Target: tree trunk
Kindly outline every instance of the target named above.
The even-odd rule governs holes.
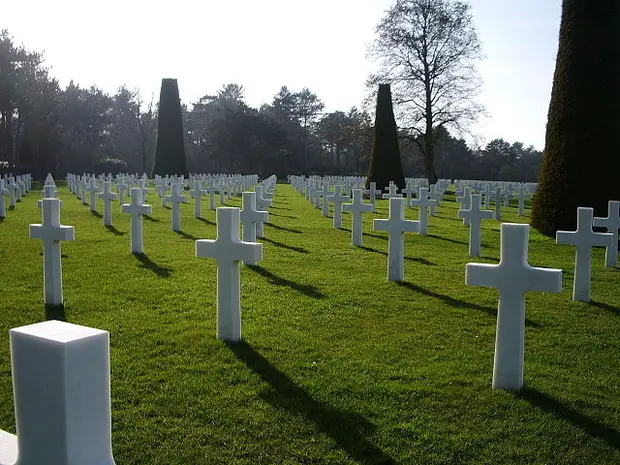
[[[425,166],[426,174],[429,184],[429,186],[436,183],[438,179],[435,169],[435,146],[432,133],[432,129],[429,131],[427,126],[427,131],[424,135],[425,153]]]

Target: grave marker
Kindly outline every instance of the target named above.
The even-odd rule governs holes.
[[[609,200],[608,203],[608,217],[595,217],[593,223],[594,227],[600,227],[604,228],[613,235],[613,239],[610,245],[606,247],[605,260],[605,266],[609,268],[614,268],[617,266],[618,244],[618,231],[620,228],[620,201]]]
[[[372,204],[365,204],[363,201],[363,189],[352,189],[353,197],[352,203],[344,203],[342,206],[343,211],[351,213],[352,217],[352,225],[351,229],[352,235],[352,245],[357,246],[362,246],[362,227],[363,223],[362,214],[365,212],[373,212],[374,208]]]
[[[75,231],[73,226],[64,226],[60,224],[60,199],[43,199],[42,208],[43,219],[42,224],[31,224],[29,230],[30,238],[43,240],[43,248],[44,286],[44,301],[46,305],[58,306],[63,305],[62,272],[61,259],[61,246],[60,241],[71,241],[75,239]]]
[[[406,220],[404,215],[405,209],[405,199],[401,197],[393,197],[389,199],[389,215],[388,219],[373,219],[373,229],[376,231],[386,231],[388,234],[388,256],[387,279],[391,281],[403,282],[404,278],[404,233],[409,232],[419,232],[420,228],[420,221]]]
[[[221,207],[216,210],[217,226],[217,235],[215,240],[196,240],[196,256],[200,258],[214,258],[217,263],[217,338],[227,341],[234,342],[241,340],[240,276],[239,262],[255,262],[262,259],[262,244],[258,243],[244,242],[239,239],[239,232],[240,212],[238,208],[232,207]]]
[[[131,221],[130,225],[131,231],[131,251],[135,254],[142,254],[144,249],[143,238],[143,215],[148,215],[152,213],[152,206],[143,203],[142,196],[142,188],[131,188],[131,204],[122,204],[122,212],[131,215]]]
[[[612,246],[613,235],[609,233],[597,233],[592,230],[594,210],[591,208],[579,207],[577,213],[577,227],[576,231],[556,231],[556,243],[561,244],[572,245],[576,247],[573,289],[573,300],[586,302],[590,301],[591,281],[591,252],[592,248],[597,246],[606,247]]]
[[[466,265],[465,281],[467,285],[497,288],[499,295],[495,348],[495,352],[492,389],[521,390],[523,383],[525,317],[525,292],[560,292],[562,288],[562,270],[533,267],[527,263],[529,232],[529,225],[505,223],[501,225],[501,244],[500,261],[499,265],[470,263]]]
[[[468,220],[470,225],[469,246],[469,255],[471,256],[480,257],[480,235],[481,221],[485,219],[492,219],[494,216],[494,212],[490,210],[485,210],[481,209],[481,194],[471,194],[470,207],[467,209],[460,209],[457,213],[459,218],[463,218]]]

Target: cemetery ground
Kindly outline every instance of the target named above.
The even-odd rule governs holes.
[[[153,193],[146,198],[154,213],[144,220],[145,256],[130,254],[129,218],[114,201],[113,228],[105,229],[99,214],[93,214],[62,186],[61,224],[75,226],[76,241],[62,243],[65,309],[43,308],[41,241],[28,239],[28,224],[40,222],[36,187],[0,225],[0,428],[15,433],[8,329],[41,321],[47,317],[107,330],[111,339],[112,425],[114,455],[118,464],[535,464],[608,464],[620,462],[620,292],[620,270],[604,268],[604,249],[593,252],[592,303],[571,302],[574,249],[530,231],[529,264],[564,269],[564,288],[561,294],[528,294],[526,300],[525,389],[519,393],[491,390],[497,301],[496,290],[464,285],[465,263],[473,262],[497,263],[500,243],[499,221],[482,222],[482,259],[468,258],[468,230],[457,217],[454,196],[448,196],[429,223],[428,236],[405,234],[405,283],[386,282],[387,235],[371,231],[372,218],[387,218],[388,201],[380,201],[377,213],[364,216],[364,247],[350,246],[350,215],[343,214],[343,230],[333,230],[331,218],[326,218],[288,185],[278,185],[265,230],[264,259],[254,267],[242,266],[242,343],[228,344],[215,339],[216,265],[214,260],[195,258],[195,239],[215,238],[215,214],[203,200],[203,220],[194,219],[192,203],[182,205],[182,234],[170,229],[170,213]],[[515,205],[503,210],[503,221],[528,222],[528,217],[517,217]],[[408,219],[417,219],[417,209],[406,209]],[[240,197],[226,203],[240,207]]]

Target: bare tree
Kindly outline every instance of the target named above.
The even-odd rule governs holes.
[[[369,56],[380,64],[378,73],[370,76],[367,84],[376,89],[378,83],[390,83],[398,122],[409,138],[417,144],[425,159],[426,173],[430,184],[438,180],[434,164],[436,143],[441,127],[450,128],[462,133],[484,111],[482,106],[475,101],[480,86],[475,63],[481,56],[481,46],[474,27],[469,4],[459,0],[397,0],[376,27],[376,38],[369,48]]]

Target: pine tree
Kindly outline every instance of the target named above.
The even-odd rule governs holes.
[[[391,92],[389,84],[380,84],[377,96],[377,100],[374,132],[375,130],[372,155],[367,180],[367,188],[370,182],[376,182],[377,189],[383,190],[392,180],[400,189],[405,188],[405,182],[402,168],[396,123],[393,110]]]
[[[533,201],[532,225],[543,234],[553,236],[557,230],[570,230],[575,228],[577,207],[594,207],[596,216],[606,216],[607,200],[620,200],[620,183],[617,178],[620,171],[620,158],[617,138],[620,133],[620,2],[616,0],[563,0],[559,45],[548,116],[545,148],[539,185]]]
[[[160,95],[157,129],[157,137],[153,169],[152,174],[167,175],[181,175],[188,176],[186,157],[184,143],[184,136],[182,114],[177,81],[176,79],[162,79],[162,83]]]

